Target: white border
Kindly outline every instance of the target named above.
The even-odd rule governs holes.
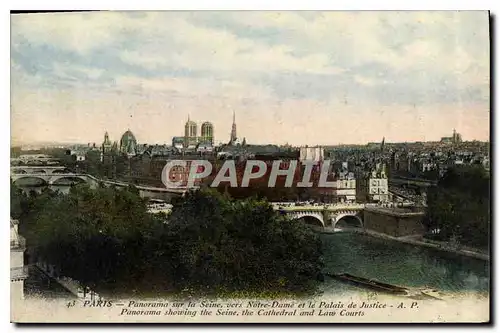
[[[170,0],[160,1],[109,1],[90,0],[78,3],[60,0],[48,0],[43,2],[41,7],[37,1],[17,1],[9,8],[23,10],[37,9],[52,10],[91,10],[99,9],[106,10],[483,10],[490,9],[495,1],[484,0],[426,1],[395,1],[381,0],[377,1],[363,0],[342,0],[332,1],[318,0],[298,1],[294,0],[284,1],[254,0],[250,1],[220,0],[205,1],[201,0],[192,0],[174,1]]]

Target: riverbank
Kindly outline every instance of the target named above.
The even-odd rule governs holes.
[[[362,234],[382,239],[390,240],[417,246],[421,246],[435,249],[443,251],[486,261],[490,261],[490,255],[476,251],[469,248],[455,248],[444,242],[433,241],[424,239],[421,235],[398,237],[396,237],[381,233],[366,229],[352,229],[340,231],[330,227],[326,227],[319,232],[326,234],[330,234],[340,232],[349,232]]]
[[[40,297],[44,299],[58,299],[62,298],[67,299],[72,299],[77,297],[71,291],[36,265],[32,264],[27,266],[29,271],[28,277],[25,281],[24,288],[25,297],[27,298]]]
[[[69,293],[75,297],[79,299],[84,299],[89,300],[100,299],[100,296],[96,293],[89,290],[84,293],[82,288],[79,282],[67,277],[57,277],[54,273],[54,267],[43,263],[39,263],[32,265],[49,278],[62,287]]]

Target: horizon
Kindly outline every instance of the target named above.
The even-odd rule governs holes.
[[[173,136],[183,136],[185,123],[188,117],[199,125],[207,120],[214,124],[215,143],[229,141],[233,110],[236,114],[237,134],[249,144],[268,144],[300,146],[364,145],[383,141],[389,143],[434,142],[451,135],[453,128],[467,141],[490,141],[490,64],[489,17],[487,11],[437,12],[250,12],[96,12],[11,15],[11,141],[27,145],[48,142],[75,144],[101,143],[107,130],[112,141],[118,141],[129,127],[139,143],[170,144]]]
[[[11,142],[10,146],[11,148],[27,146],[45,146],[40,148],[42,148],[65,145],[79,145],[84,146],[95,143],[96,147],[100,147],[103,143],[95,142],[66,142],[58,141],[60,142],[42,141],[35,142],[13,143]],[[298,148],[307,146],[312,148],[315,147],[328,147],[351,146],[365,146],[373,144],[381,144],[382,141],[372,141],[374,142],[356,143],[335,143],[319,144],[305,145],[307,144],[292,145],[288,144],[290,147]],[[441,140],[419,141],[386,141],[384,141],[384,145],[410,144],[425,143],[441,143]],[[288,145],[269,142],[267,143],[256,144],[250,143],[247,145],[251,146],[271,145],[276,146],[284,146]],[[489,139],[485,140],[477,140],[464,140],[460,143],[470,143],[474,142],[485,143],[490,143]],[[162,143],[144,143],[138,142],[138,146],[145,144],[149,146],[156,145],[170,145],[170,142]],[[215,143],[216,147],[219,144]]]
[[[361,146],[380,143],[384,140],[384,144],[396,144],[429,143],[439,143],[443,137],[451,137],[448,133],[435,140],[417,141],[389,141],[384,137],[379,141],[371,141],[359,143],[346,142],[313,144],[298,144],[292,145],[287,142],[283,143],[275,143],[271,142],[259,143],[248,143],[248,145],[272,145],[283,146],[287,145],[296,147],[311,146],[309,147],[320,146],[348,146],[352,145]],[[103,143],[100,141],[90,141],[86,142],[80,141],[47,141],[13,142],[11,137],[11,147],[27,146],[32,145],[82,145],[95,144],[99,146]],[[169,140],[161,142],[142,142],[138,140],[139,145],[145,144],[150,145],[170,145],[174,136],[172,136]],[[489,142],[489,138],[485,140],[472,139],[468,140],[462,137],[462,142],[481,142],[485,143]],[[121,137],[125,132],[115,140],[110,134],[110,141],[119,143]],[[214,145],[222,145],[227,143],[224,141],[214,140]],[[132,134],[136,135],[132,130]],[[458,131],[457,134],[461,134]]]

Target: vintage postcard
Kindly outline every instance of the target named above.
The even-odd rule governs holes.
[[[341,11],[165,11],[93,12],[11,14],[11,87],[10,236],[11,322],[69,323],[195,323],[486,323],[490,321],[490,19],[488,11],[345,12]]]

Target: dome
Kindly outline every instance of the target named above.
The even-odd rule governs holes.
[[[120,150],[123,152],[128,153],[132,153],[134,152],[137,145],[137,141],[135,137],[131,131],[127,130],[122,136],[120,142]]]
[[[131,131],[129,130],[127,130],[122,136],[120,141],[121,145],[126,145],[130,142],[137,142],[135,137]]]

